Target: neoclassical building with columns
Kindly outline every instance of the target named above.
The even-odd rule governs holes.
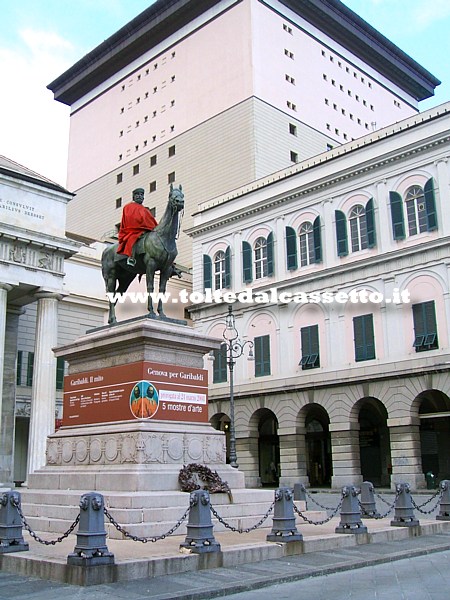
[[[189,233],[193,239],[194,290],[200,293],[206,289],[229,294],[228,302],[245,290],[250,290],[232,305],[241,339],[254,342],[254,360],[238,359],[235,368],[235,410],[238,462],[249,486],[303,483],[310,485],[337,487],[370,479],[376,486],[388,487],[405,480],[415,489],[425,487],[427,472],[437,479],[450,478],[450,360],[449,337],[450,309],[450,102],[371,134],[201,204]],[[229,375],[224,355],[217,351],[206,361],[210,372],[210,421],[218,428],[229,431]],[[195,327],[211,336],[222,338],[227,308],[226,302],[193,304],[190,308]],[[248,301],[251,293],[259,302]]]
[[[9,487],[15,482],[25,482],[27,475],[45,464],[46,436],[53,432],[61,411],[63,363],[58,363],[52,349],[65,341],[73,340],[90,327],[103,324],[106,302],[97,289],[98,261],[93,250],[86,248],[80,252],[83,243],[66,236],[66,208],[73,195],[62,187],[1,155],[0,160],[0,430],[0,487]]]

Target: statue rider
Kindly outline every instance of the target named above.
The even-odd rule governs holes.
[[[118,237],[119,243],[118,245],[117,254],[123,254],[128,256],[127,265],[132,266],[136,266],[135,250],[137,241],[143,232],[152,230],[158,223],[148,208],[143,206],[145,190],[141,188],[137,188],[132,193],[134,201],[124,205]]]

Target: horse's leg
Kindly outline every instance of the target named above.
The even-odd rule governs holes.
[[[114,269],[108,272],[108,274],[105,278],[106,291],[109,293],[114,294],[116,290],[115,291],[116,285],[116,278]],[[108,324],[112,324],[117,322],[115,312],[115,305],[117,301],[114,302],[113,303],[109,297],[109,309]]]
[[[165,294],[167,282],[170,276],[169,274],[172,268],[170,265],[169,269],[165,269],[165,270],[160,272],[159,286],[159,290],[160,294]],[[160,296],[157,307],[157,311],[160,317],[164,317],[165,315],[163,308],[162,296]]]
[[[153,305],[152,295],[154,291],[154,278],[156,267],[155,261],[151,260],[146,264],[146,278],[148,297],[148,312],[149,316],[155,316]]]

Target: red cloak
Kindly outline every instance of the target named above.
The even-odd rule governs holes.
[[[154,229],[157,224],[156,220],[151,213],[149,209],[134,201],[124,206],[120,228],[118,236],[119,242],[117,253],[124,254],[128,256],[132,256],[132,249],[134,244],[143,232]]]

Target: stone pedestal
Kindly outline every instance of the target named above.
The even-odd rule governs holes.
[[[173,420],[158,419],[159,412],[155,413],[154,418],[135,418],[130,414],[130,420],[112,421],[110,404],[106,403],[103,408],[105,421],[69,426],[63,414],[63,428],[48,437],[46,466],[30,475],[28,483],[31,489],[96,491],[110,495],[114,492],[178,491],[178,474],[183,465],[194,463],[204,464],[216,471],[235,490],[245,486],[243,473],[226,465],[225,433],[216,430],[207,422],[183,421],[183,412]],[[133,389],[134,373],[131,367],[143,361],[147,364],[166,365],[168,369],[203,369],[203,356],[211,350],[220,346],[220,342],[197,333],[186,326],[145,318],[140,318],[95,330],[80,338],[75,343],[56,349],[56,355],[65,357],[69,364],[69,375],[66,381],[64,411],[68,413],[67,390],[70,383],[81,381],[95,379],[95,373],[120,369],[125,375],[125,385]],[[183,380],[178,389],[189,389],[189,381]],[[204,404],[204,418],[207,419],[207,404]],[[86,382],[85,387],[89,388],[92,384]]]

